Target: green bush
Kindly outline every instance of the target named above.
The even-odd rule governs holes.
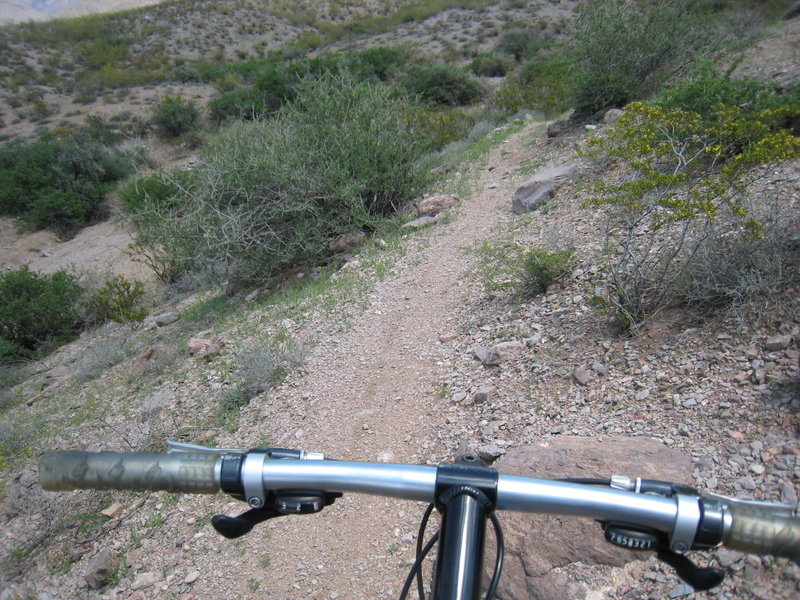
[[[124,212],[129,215],[134,216],[154,205],[170,205],[173,199],[183,194],[183,190],[189,189],[192,184],[192,171],[170,171],[168,172],[159,172],[134,177],[127,180],[117,188],[116,195]]]
[[[74,276],[61,271],[48,275],[39,274],[24,268],[0,275],[0,362],[9,362],[36,357],[38,353],[67,342],[74,338],[80,330],[80,322],[75,307],[82,291]]]
[[[413,113],[412,120],[417,129],[424,134],[428,141],[431,150],[437,151],[442,149],[448,144],[462,139],[468,134],[471,124],[469,116],[461,110],[452,108],[437,108],[425,107]]]
[[[354,54],[347,61],[350,69],[356,78],[361,79],[373,77],[386,82],[395,72],[399,71],[402,65],[405,61],[405,53],[400,49],[388,47],[373,47]]]
[[[132,281],[121,275],[117,275],[107,280],[99,289],[88,295],[85,301],[85,310],[93,322],[99,322],[113,321],[121,323],[133,322],[138,323],[145,319],[148,313],[147,309],[142,304],[145,292],[143,282],[136,280]]]
[[[520,61],[523,58],[531,56],[547,45],[547,40],[543,38],[542,32],[527,28],[512,28],[503,34],[495,49],[498,52],[513,56],[516,61]]]
[[[787,103],[788,96],[775,93],[769,86],[752,79],[732,79],[731,74],[733,69],[723,72],[718,71],[710,61],[701,61],[686,78],[665,89],[653,99],[653,103],[663,109],[678,109],[699,114],[705,120],[713,119],[717,117],[716,107],[721,106],[739,107],[746,115],[757,114],[768,109],[775,108]]]
[[[186,134],[194,128],[199,119],[199,111],[194,101],[184,99],[178,96],[165,96],[155,106],[151,122],[161,134],[167,137],[177,137]]]
[[[211,118],[215,123],[222,123],[230,119],[255,120],[270,114],[275,110],[274,104],[270,103],[267,95],[257,89],[249,88],[242,88],[223,93],[211,100],[208,107]]]
[[[619,2],[615,0],[593,0],[580,3],[573,33],[573,59],[575,66],[575,103],[579,110],[592,112],[611,106],[622,106],[631,101],[648,97],[677,71],[688,66],[693,59],[719,44],[723,32],[712,29],[712,19],[704,10],[703,4],[692,0],[655,0],[651,2]]]
[[[477,76],[494,77],[504,77],[513,67],[513,62],[507,57],[500,54],[492,53],[480,55],[474,58],[470,66],[471,71]]]
[[[429,63],[412,66],[402,80],[404,87],[412,94],[419,97],[423,102],[436,105],[464,106],[478,100],[483,93],[480,84],[469,76],[465,71],[451,65]]]
[[[33,142],[12,141],[0,147],[0,213],[19,217],[33,228],[52,227],[67,236],[102,216],[107,193],[117,181],[128,175],[134,167],[130,155],[112,148],[120,136],[98,123],[94,123],[81,129],[48,134]]]
[[[338,234],[371,227],[421,190],[428,176],[420,160],[425,147],[420,133],[409,123],[410,104],[398,90],[379,83],[354,81],[348,74],[325,74],[299,81],[297,99],[284,106],[268,121],[235,124],[209,148],[203,165],[195,170],[193,187],[167,206],[154,206],[139,216],[141,227],[138,240],[142,248],[164,264],[181,270],[204,269],[210,264],[223,263],[228,265],[231,281],[262,281],[298,262],[324,259],[329,241]]]
[[[553,117],[568,109],[572,90],[572,81],[570,77],[570,64],[564,59],[556,55],[548,58],[531,60],[523,63],[519,75],[508,77],[501,87],[492,94],[490,102],[506,115],[513,115],[524,110],[533,110],[540,111],[548,117]]]
[[[554,282],[567,273],[573,264],[574,250],[570,248],[556,251],[551,251],[544,248],[528,248],[516,242],[509,241],[493,245],[485,242],[479,249],[479,265],[484,286],[488,291],[507,290],[522,298],[545,293]]]

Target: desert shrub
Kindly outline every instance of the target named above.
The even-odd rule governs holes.
[[[194,170],[193,187],[167,205],[154,205],[140,215],[139,246],[166,265],[177,265],[180,272],[219,263],[227,265],[232,281],[263,281],[294,263],[325,257],[329,240],[338,234],[371,227],[421,190],[428,177],[419,160],[425,147],[408,117],[409,103],[398,90],[376,83],[355,81],[347,74],[330,74],[299,81],[297,99],[281,108],[272,120],[234,125],[208,149],[203,165]]]
[[[395,72],[399,70],[405,61],[405,54],[401,49],[381,46],[366,49],[351,56],[348,61],[348,66],[356,78],[362,79],[374,77],[382,81],[387,81]]]
[[[87,348],[81,355],[80,362],[76,365],[74,376],[76,381],[81,384],[95,379],[107,372],[112,367],[126,359],[142,351],[142,343],[129,335],[109,339],[96,341]]]
[[[121,275],[117,275],[105,281],[105,283],[96,290],[88,295],[84,300],[86,314],[93,323],[112,321],[123,323],[139,323],[149,314],[143,303],[145,292],[143,282],[136,280],[130,280]]]
[[[648,97],[676,72],[689,65],[696,55],[705,53],[719,44],[721,34],[712,29],[712,21],[701,3],[690,0],[656,0],[652,2],[617,2],[613,0],[593,0],[580,3],[573,33],[573,58],[575,65],[575,100],[577,109],[592,112],[610,106],[622,106],[631,101]]]
[[[141,212],[146,211],[151,205],[168,205],[176,197],[181,195],[185,189],[192,186],[192,171],[181,171],[160,171],[145,175],[139,175],[128,179],[118,186],[115,193],[123,212],[135,218]]]
[[[495,48],[496,51],[502,53],[513,56],[516,61],[520,61],[522,58],[531,56],[547,45],[547,41],[540,31],[527,28],[512,28],[503,34]]]
[[[506,241],[496,244],[484,243],[478,250],[480,272],[484,287],[489,291],[507,290],[522,298],[544,293],[553,283],[568,272],[573,263],[574,250],[570,248],[552,251],[545,248],[535,247],[531,248],[514,241]]]
[[[767,249],[765,240],[779,230],[769,225],[782,220],[755,212],[747,186],[762,173],[759,167],[794,158],[800,154],[800,140],[781,126],[789,117],[800,115],[800,107],[791,104],[749,115],[737,107],[716,106],[713,118],[705,119],[697,113],[633,103],[605,135],[589,140],[587,154],[617,161],[626,175],[622,181],[601,180],[595,187],[599,194],[593,202],[611,207],[608,227],[611,299],[626,326],[634,330],[664,308],[681,303],[696,302],[705,277],[714,272],[728,273],[712,286],[717,288],[711,295],[716,298],[744,296],[744,288],[734,289],[736,281],[753,280],[753,262],[739,254]],[[789,246],[771,241],[769,247],[774,249]],[[748,295],[756,293],[757,286],[749,285]],[[727,292],[720,291],[723,286],[732,286]]]
[[[209,112],[212,120],[218,123],[224,122],[230,119],[253,120],[258,119],[269,114],[275,110],[274,104],[270,103],[267,95],[256,89],[247,87],[222,93],[210,101],[208,105]]]
[[[531,60],[523,63],[518,75],[508,77],[501,87],[492,94],[490,102],[504,114],[511,115],[524,110],[533,110],[540,111],[548,117],[553,117],[568,109],[572,90],[572,81],[570,77],[570,66],[566,60],[557,56],[548,58]]]
[[[7,362],[34,357],[40,352],[71,340],[79,333],[80,324],[75,307],[82,291],[75,277],[61,271],[49,275],[39,274],[23,268],[0,275],[0,362]]]
[[[461,110],[449,108],[441,109],[426,107],[413,113],[411,118],[415,126],[424,133],[431,150],[438,151],[448,144],[462,139],[469,132],[470,124],[469,116]]]
[[[197,83],[202,81],[202,76],[199,70],[193,67],[181,64],[182,65],[177,65],[170,70],[168,75],[170,80],[185,83]]]
[[[161,134],[167,137],[177,137],[186,134],[197,124],[199,117],[199,111],[194,101],[184,99],[178,96],[165,96],[155,105],[151,122]]]
[[[471,71],[477,76],[494,77],[504,77],[513,67],[513,62],[508,57],[495,53],[489,53],[480,55],[474,58],[470,66]]]
[[[237,353],[236,362],[238,366],[234,374],[233,382],[220,396],[217,415],[229,431],[237,428],[236,418],[240,409],[248,405],[252,398],[268,391],[283,382],[289,371],[302,363],[305,356],[305,349],[299,344],[284,330],[280,330],[266,342],[257,342],[246,345]]]
[[[0,213],[17,216],[34,228],[51,227],[66,235],[71,233],[102,216],[107,193],[117,181],[128,175],[134,167],[131,155],[113,148],[118,139],[118,134],[96,123],[73,131],[63,131],[47,134],[32,142],[13,141],[0,146]]]
[[[717,114],[715,109],[719,106],[739,107],[746,114],[757,114],[767,109],[776,108],[787,102],[787,96],[775,93],[769,86],[755,80],[744,78],[732,79],[733,67],[725,72],[718,71],[710,61],[701,61],[686,78],[666,88],[654,98],[653,103],[665,110],[678,109],[699,114],[706,120],[715,118]]]
[[[472,103],[481,97],[482,91],[480,84],[469,76],[465,71],[451,65],[428,63],[412,66],[402,80],[403,85],[410,93],[419,97],[423,102],[435,105],[463,106]]]

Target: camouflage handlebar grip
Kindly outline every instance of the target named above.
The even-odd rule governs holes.
[[[219,484],[214,474],[219,455],[204,453],[181,453],[167,454],[133,453],[63,451],[45,453],[39,464],[39,482],[43,489],[50,491],[59,491],[79,489],[110,489],[142,491],[146,490],[206,494],[213,494],[219,491]]]

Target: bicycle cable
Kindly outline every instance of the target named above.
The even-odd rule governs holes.
[[[422,542],[431,515],[434,509],[434,504],[430,504],[423,515],[418,532],[416,548],[416,558],[403,585],[400,595],[399,600],[405,600],[415,579],[417,583],[419,600],[425,600],[424,583],[422,577],[422,563],[427,556],[439,537],[439,532],[434,534],[424,547]],[[489,516],[492,523],[496,538],[497,550],[493,572],[484,600],[493,600],[502,573],[504,560],[504,538],[499,520],[496,514],[492,512]]]

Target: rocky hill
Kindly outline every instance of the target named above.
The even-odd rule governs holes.
[[[116,0],[112,1],[82,0],[41,0],[3,0],[0,4],[0,25],[57,18],[67,18],[92,14],[112,12],[142,7],[160,3],[164,0]]]

